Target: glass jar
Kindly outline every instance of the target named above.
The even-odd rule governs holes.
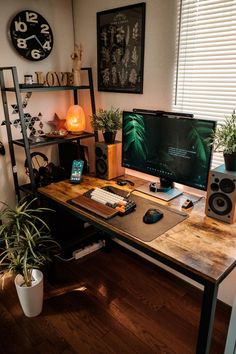
[[[33,79],[32,75],[24,75],[24,83],[27,85],[31,85],[33,83]]]

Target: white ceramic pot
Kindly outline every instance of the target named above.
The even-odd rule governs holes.
[[[22,276],[18,274],[15,278],[15,284],[18,296],[22,309],[24,313],[27,317],[34,317],[38,315],[42,312],[43,300],[43,274],[40,270],[34,269],[32,272],[33,279],[32,286],[28,287],[24,286],[24,280]]]

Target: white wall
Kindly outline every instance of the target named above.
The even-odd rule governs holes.
[[[131,4],[139,2],[135,0],[74,0],[74,10],[76,22],[76,42],[82,44],[84,50],[83,55],[83,65],[93,67],[96,101],[97,107],[108,108],[112,106],[128,110],[137,107],[155,109],[171,110],[172,94],[173,90],[174,62],[176,39],[176,25],[177,1],[171,0],[146,0],[146,24],[145,47],[144,70],[144,90],[143,94],[110,93],[97,91],[97,49],[96,26],[96,14],[97,12]],[[236,292],[236,269],[226,279],[221,285],[219,289],[219,298],[232,306],[234,295]],[[144,175],[138,174],[142,176],[149,177]]]
[[[35,71],[41,71],[45,73],[49,71],[71,71],[72,67],[72,62],[70,55],[73,50],[73,28],[71,2],[67,0],[14,0],[8,1],[0,0],[0,5],[1,9],[0,14],[0,45],[1,51],[0,62],[0,66],[16,66],[20,82],[23,82],[24,74],[34,74]],[[25,59],[18,54],[11,44],[9,37],[9,25],[11,20],[17,13],[26,9],[35,11],[41,14],[48,22],[52,29],[54,37],[54,47],[49,57],[44,60],[37,62],[33,62]],[[62,119],[72,99],[69,93],[61,92],[53,93],[49,92],[47,93],[34,93],[30,99],[26,111],[33,115],[37,115],[40,111],[43,115],[44,127],[45,132],[52,129],[45,123],[53,118],[55,111]],[[5,156],[0,156],[0,169],[1,173],[0,184],[0,200],[12,204],[15,199],[10,160],[7,144],[6,130],[4,126],[0,126],[0,136],[0,140],[3,141],[7,151]],[[17,166],[21,176],[22,183],[26,183],[27,181],[23,166],[24,162],[24,156],[22,148],[17,148],[17,161],[20,161]],[[55,148],[50,149],[44,149],[50,159],[53,158]],[[4,119],[1,98],[0,100],[0,125]],[[11,128],[15,138],[20,137],[19,129]],[[15,101],[14,94],[10,94],[9,98],[12,103]],[[15,114],[13,117],[18,118]]]
[[[174,64],[175,44],[176,11],[177,1],[169,0],[146,0],[146,25],[145,46],[144,69],[144,85],[143,94],[137,94],[96,92],[96,102],[97,108],[101,107],[106,109],[112,106],[127,110],[137,107],[153,109],[155,108],[168,110],[171,106]],[[93,0],[75,0],[74,10],[76,22],[76,42],[82,44],[84,50],[83,55],[83,64],[93,67],[95,90],[97,87],[97,48],[96,25],[96,12],[127,5],[138,3],[136,0],[115,0],[111,1],[105,0],[101,0],[97,1]]]

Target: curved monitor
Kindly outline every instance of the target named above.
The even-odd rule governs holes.
[[[207,190],[207,183],[211,160],[212,152],[212,146],[209,142],[216,125],[216,121],[206,120],[202,120],[179,115],[162,113],[156,114],[128,112],[124,110],[123,115],[122,140],[122,166],[148,174],[159,177],[164,181],[175,182],[203,190]]]

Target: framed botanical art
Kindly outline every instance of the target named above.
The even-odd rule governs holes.
[[[143,78],[144,56],[145,18],[145,2],[132,5],[108,10],[97,13],[97,45],[98,91],[116,92],[137,93],[143,93]]]

